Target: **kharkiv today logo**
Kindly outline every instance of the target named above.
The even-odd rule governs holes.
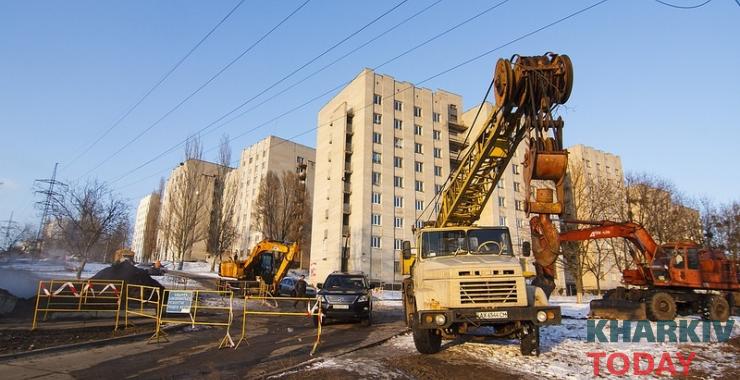
[[[661,321],[653,322],[645,320],[587,320],[587,341],[591,343],[698,343],[725,342],[731,338],[735,320],[730,319],[726,322],[702,320]],[[687,375],[693,360],[696,356],[696,352],[677,352],[673,355],[667,351],[656,355],[646,352],[632,352],[631,356],[622,352],[591,351],[585,354],[592,359],[594,375],[598,376],[605,372],[610,375],[674,375],[678,374]]]

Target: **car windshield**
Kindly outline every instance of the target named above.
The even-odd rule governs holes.
[[[330,276],[324,285],[324,288],[329,289],[362,289],[366,288],[364,279],[361,277],[332,276],[331,276]]]
[[[509,235],[507,229],[472,229],[468,231],[462,230],[456,230],[425,232],[422,236],[421,253],[424,258],[430,257],[447,256],[451,256],[463,254],[482,254],[511,255],[513,254]]]

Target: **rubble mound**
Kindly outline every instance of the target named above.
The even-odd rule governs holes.
[[[122,280],[127,284],[148,286],[155,287],[164,288],[159,282],[155,280],[148,274],[146,270],[138,268],[129,261],[127,260],[123,260],[97,272],[91,279],[110,280]]]

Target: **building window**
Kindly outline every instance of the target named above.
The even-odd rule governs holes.
[[[394,128],[398,130],[402,130],[402,120],[398,119],[394,119]]]
[[[371,214],[371,224],[376,226],[380,226],[381,224],[381,215],[379,214]]]
[[[373,116],[373,123],[376,124],[381,124],[382,120],[382,115],[377,113],[374,113]]]
[[[497,188],[500,189],[504,189],[504,180],[502,179],[500,179],[497,185]]]
[[[502,226],[506,226],[506,217],[504,216],[500,216],[499,219],[499,225]]]
[[[515,209],[518,211],[524,211],[524,202],[520,200],[515,200]]]
[[[381,144],[381,141],[382,137],[381,133],[377,132],[373,132],[373,143],[377,144]]]
[[[402,102],[398,100],[394,100],[394,109],[397,111],[402,111],[403,106]]]
[[[437,158],[442,158],[441,148],[434,148],[434,157]]]
[[[381,237],[373,235],[371,237],[371,247],[374,248],[381,248]]]
[[[415,203],[415,209],[418,211],[423,211],[424,207],[424,203],[423,200],[416,200]]]
[[[401,250],[403,241],[402,239],[394,239],[394,249],[397,250]],[[396,272],[398,272],[397,265],[400,263],[396,261],[395,263],[394,261],[394,268]]]
[[[394,140],[394,147],[399,148],[403,148],[403,140],[404,139],[395,137]]]
[[[378,172],[372,172],[372,184],[378,186],[381,184],[381,174]]]
[[[398,208],[402,208],[403,206],[403,197],[399,196],[394,196],[394,207]]]
[[[514,174],[520,174],[519,167],[519,165],[515,164],[512,165],[512,170]]]
[[[414,125],[414,134],[419,136],[422,135],[423,131],[423,127],[419,125]]]
[[[376,152],[372,152],[372,162],[376,164],[381,164],[381,153]]]
[[[399,176],[394,176],[394,187],[401,188],[403,188],[403,178]]]
[[[513,184],[513,188],[515,192],[520,192],[520,183],[518,182],[514,182]]]
[[[440,114],[436,112],[434,112],[433,115],[433,121],[435,122],[439,122],[440,120]]]
[[[373,100],[374,104],[379,105],[381,104],[382,99],[381,95],[377,94],[374,94],[373,96]]]
[[[417,117],[421,117],[422,111],[421,107],[415,106],[414,109],[414,116]]]
[[[418,161],[415,161],[415,171],[420,173],[423,172],[423,163]]]
[[[434,175],[437,176],[442,176],[442,167],[438,166],[434,166]]]
[[[395,217],[394,220],[394,227],[397,228],[403,228],[403,218],[401,217]]]
[[[501,207],[505,207],[505,197],[498,196],[498,206]]]
[[[519,228],[523,228],[523,220],[521,219],[517,219],[516,222],[516,226]]]
[[[372,197],[371,197],[373,205],[374,204],[380,204],[381,202],[381,194],[376,192],[372,192]]]
[[[394,157],[394,167],[397,168],[402,168],[403,159],[401,157],[395,156]]]
[[[424,189],[423,181],[416,180],[415,183],[415,190],[423,193]]]
[[[415,143],[415,153],[419,154],[423,154],[423,145],[419,143]]]
[[[415,222],[416,228],[422,228],[423,226],[423,221],[419,220],[418,220]]]
[[[441,131],[437,130],[433,130],[433,139],[436,140],[440,140],[441,138]]]
[[[435,193],[439,194],[440,192],[441,194],[442,189],[442,185],[436,184],[435,185]]]

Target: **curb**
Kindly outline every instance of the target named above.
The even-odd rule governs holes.
[[[22,358],[51,353],[76,350],[84,348],[89,348],[102,346],[110,344],[119,344],[145,337],[152,336],[153,332],[146,332],[136,334],[97,340],[86,342],[69,344],[38,349],[39,350],[24,351],[1,355],[0,356],[0,363],[14,359]],[[165,326],[160,330],[167,331],[172,330],[178,327],[183,327],[179,324]]]
[[[271,372],[260,376],[261,379],[266,379],[307,366],[314,363],[331,358],[334,358],[342,356],[364,349],[370,348],[384,343],[393,338],[406,333],[410,331],[407,327],[402,330],[394,333],[392,335],[381,338],[375,341],[364,344],[336,353],[336,354],[313,358],[300,363]]]

